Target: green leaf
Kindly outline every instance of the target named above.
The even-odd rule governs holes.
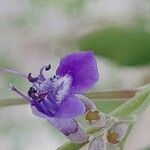
[[[150,85],[149,85],[146,87],[141,91],[137,92],[137,94],[133,98],[122,105],[116,109],[111,113],[112,116],[119,117],[126,117],[130,115],[136,115],[142,113],[145,109],[145,107],[146,109],[148,105],[149,107],[150,99]]]
[[[78,44],[80,49],[85,50],[91,49],[92,50],[98,55],[100,55],[109,58],[122,65],[130,65],[128,66],[140,65],[149,64],[150,62],[150,49],[149,51],[150,43],[150,34],[138,27],[130,28],[125,28],[109,27],[108,29],[95,31],[89,34],[84,36],[79,39]]]
[[[111,112],[123,103],[124,103],[125,100],[117,99],[99,99],[97,100],[93,100],[98,109],[99,110],[105,113],[110,113]]]

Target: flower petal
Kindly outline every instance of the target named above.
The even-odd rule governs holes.
[[[59,110],[56,112],[55,117],[58,118],[73,118],[78,116],[84,114],[85,110],[85,106],[84,105],[79,98],[78,98],[73,95],[69,95],[62,103],[60,106]]]
[[[65,135],[68,136],[68,135],[76,132],[78,127],[77,122],[73,119],[61,119],[51,118],[47,118],[48,122],[54,127],[58,129],[60,131]]]
[[[88,137],[87,133],[83,130],[76,120],[72,119],[61,119],[51,118],[38,111],[36,107],[35,106],[31,106],[33,114],[39,117],[47,119],[50,124],[61,132],[69,139],[73,142],[76,143],[82,143],[86,141],[87,141]]]
[[[100,118],[96,120],[93,120],[90,125],[96,128],[102,128],[106,126],[107,121],[106,114],[105,114],[101,112],[99,114]]]
[[[52,126],[56,128],[60,131],[67,136],[72,133],[75,133],[77,131],[78,127],[76,120],[72,119],[61,119],[51,118],[44,114],[39,111],[38,110],[35,106],[31,106],[32,110],[32,113],[38,117],[44,118],[49,121],[51,125],[52,123]]]
[[[79,94],[76,94],[76,98],[77,96],[82,102],[85,106],[85,113],[91,110],[94,111],[98,110],[97,109],[97,108],[93,101],[83,95]]]
[[[41,112],[33,105],[31,105],[31,109],[33,114],[38,117],[43,118],[48,118],[48,116]]]
[[[78,123],[78,127],[76,131],[76,132],[70,134],[66,137],[75,143],[82,143],[87,141],[89,137],[88,136],[84,129],[82,128],[81,127]]]
[[[96,60],[95,59],[94,55],[92,51],[83,52],[79,51],[72,53],[66,56],[61,59],[59,67],[57,69],[56,74],[62,76],[66,76],[64,75],[68,74],[72,77],[73,81],[72,82],[72,86],[73,90],[71,91],[78,93],[82,93],[88,90],[98,81],[99,77]]]
[[[82,129],[76,120],[72,119],[63,119],[49,118],[48,120],[52,126],[56,128],[64,134],[69,139],[73,142],[76,143],[82,143],[86,141],[87,141],[88,137],[87,133]]]
[[[129,124],[124,122],[118,122],[120,123],[116,123],[108,130],[107,135],[107,139],[109,143],[113,144],[117,144],[122,141],[125,137],[125,135],[126,135],[128,130]]]
[[[90,142],[88,150],[106,150],[106,142],[103,136],[99,136],[95,138]]]

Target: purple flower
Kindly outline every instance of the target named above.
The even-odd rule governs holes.
[[[51,69],[50,65],[42,67],[38,76],[32,77],[31,73],[27,76],[28,80],[33,84],[29,89],[26,96],[23,94],[13,86],[11,86],[11,89],[16,92],[22,96],[31,104],[32,112],[37,116],[47,119],[50,123],[64,134],[69,138],[75,142],[83,142],[87,140],[87,136],[75,119],[75,117],[79,116],[85,113],[87,109],[85,103],[79,98],[78,94],[82,94],[94,86],[94,85],[99,79],[96,61],[92,51],[81,52],[83,51],[78,51],[70,54],[62,58],[56,72],[56,74],[54,77],[46,79],[43,72]]]

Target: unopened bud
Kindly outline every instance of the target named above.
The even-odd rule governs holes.
[[[107,141],[112,144],[116,144],[122,141],[124,138],[127,132],[129,125],[126,123],[119,122],[121,123],[117,123],[112,126],[111,129],[108,130],[107,135]]]
[[[85,116],[85,118],[88,122],[89,120],[90,125],[94,126],[95,127],[101,128],[105,126],[107,122],[107,120],[105,114],[98,111],[88,111]]]

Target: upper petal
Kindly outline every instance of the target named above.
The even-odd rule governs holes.
[[[82,93],[86,91],[92,87],[99,79],[98,68],[97,70],[97,65],[93,52],[91,51],[81,52],[83,51],[76,51],[78,52],[74,52],[66,56],[61,59],[59,67],[57,69],[56,74],[60,76],[64,76],[67,74],[69,74],[72,78],[72,91],[76,92],[77,93]]]
[[[61,104],[60,107],[56,113],[54,117],[59,118],[73,118],[78,116],[84,114],[85,110],[85,107],[81,100],[73,95],[69,95]]]

